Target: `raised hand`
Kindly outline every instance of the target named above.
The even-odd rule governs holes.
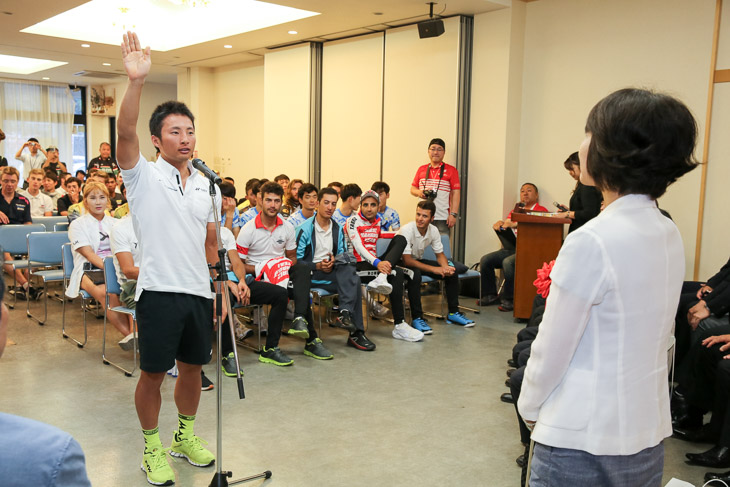
[[[124,67],[130,81],[144,80],[149,73],[151,66],[151,62],[150,47],[148,46],[143,50],[139,41],[137,34],[133,32],[127,32],[123,37],[123,41],[121,45]]]

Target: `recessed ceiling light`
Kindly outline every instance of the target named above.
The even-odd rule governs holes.
[[[148,45],[155,51],[162,52],[233,36],[318,15],[320,13],[254,0],[220,0],[205,2],[184,1],[177,4],[170,1],[160,1],[148,2],[136,1],[125,2],[130,6],[120,9],[117,2],[106,0],[92,0],[22,30],[21,32],[76,40],[85,42],[118,46],[125,31],[130,30],[138,31],[143,47]],[[159,22],[164,17],[165,23]]]
[[[111,63],[105,63],[107,62],[101,64],[104,66],[111,66]]]
[[[294,30],[290,30],[289,32],[288,30],[288,34],[294,35],[299,33],[298,32]]]
[[[48,77],[42,77],[42,80],[50,80],[50,78]]]
[[[227,49],[230,49],[234,46],[230,45],[227,44],[227,45],[222,46]]]
[[[89,48],[92,47],[88,44],[81,44],[81,47],[85,48]]]
[[[41,59],[4,55],[0,54],[0,72],[6,73],[26,75],[68,64],[67,62],[63,62]]]

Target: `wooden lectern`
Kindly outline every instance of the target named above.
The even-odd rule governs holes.
[[[514,291],[514,318],[530,319],[533,301],[536,294],[536,289],[533,283],[537,277],[537,271],[545,262],[549,262],[557,257],[563,241],[563,225],[571,223],[571,219],[513,212],[511,220],[518,223],[518,235],[516,249],[516,261]]]

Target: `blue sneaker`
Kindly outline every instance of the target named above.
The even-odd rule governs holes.
[[[415,329],[422,332],[425,335],[429,335],[433,333],[432,329],[423,318],[417,318],[412,320],[411,326]]]
[[[460,312],[454,313],[449,313],[446,319],[446,323],[453,324],[461,325],[465,327],[472,327],[475,325],[474,321],[467,318],[464,314]]]

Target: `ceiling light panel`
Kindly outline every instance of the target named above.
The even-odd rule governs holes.
[[[0,54],[0,72],[6,73],[26,75],[68,64],[67,62],[62,62],[43,59],[32,58],[4,55]]]
[[[320,13],[251,0],[209,0],[205,2],[197,2],[174,0],[93,0],[22,30],[21,32],[119,46],[123,32],[130,30],[136,31],[144,46],[148,45],[154,50],[163,52],[240,34],[314,16]]]

